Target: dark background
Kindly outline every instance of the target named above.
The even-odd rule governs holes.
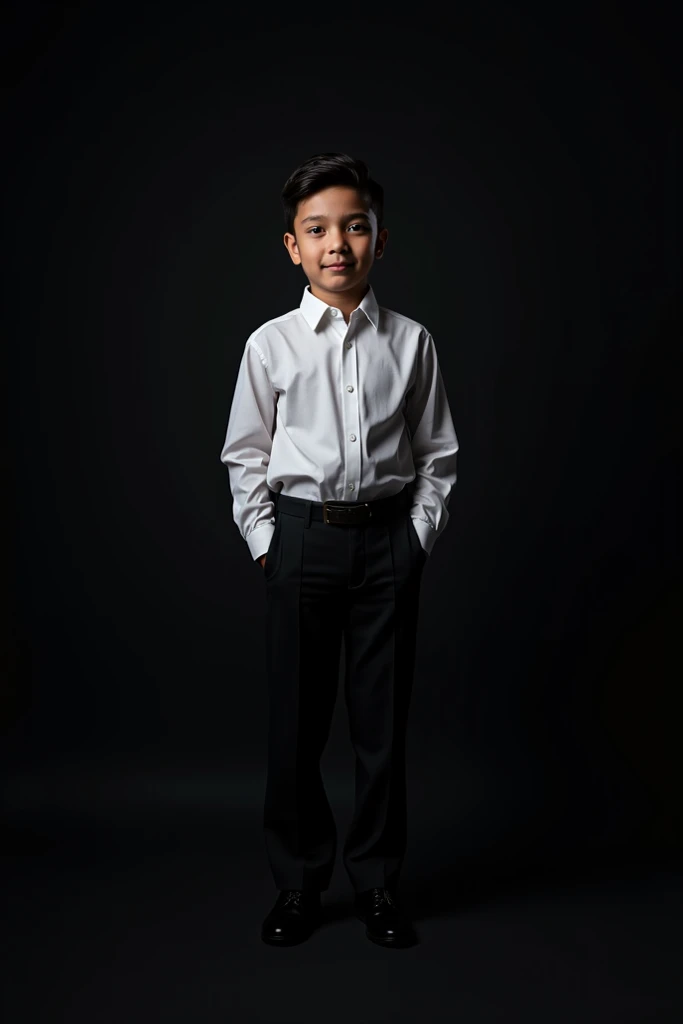
[[[611,895],[583,899],[589,915],[569,928],[582,959],[602,965],[590,978],[531,957],[525,968],[545,982],[548,1002],[524,1005],[527,1021],[660,1021],[681,1002],[672,978],[681,837],[678,481],[680,264],[675,227],[679,144],[678,21],[675,5],[473,5],[473,9],[325,7],[230,10],[222,4],[21,4],[3,15],[5,344],[8,425],[3,505],[8,609],[3,619],[2,732],[4,875],[8,878],[12,1021],[177,1021],[326,1019],[302,1004],[252,1002],[263,970],[288,971],[257,938],[273,890],[259,829],[265,778],[264,582],[233,522],[227,471],[218,461],[245,338],[261,323],[298,305],[306,280],[285,254],[279,193],[292,168],[315,151],[342,150],[363,158],[385,189],[389,247],[370,278],[380,303],[425,323],[435,339],[460,445],[458,481],[449,503],[450,521],[425,569],[408,750],[410,838],[403,878],[415,912],[429,922],[466,899],[490,907],[518,892],[523,920],[542,878],[564,894],[599,882]],[[388,998],[340,1020],[434,1020],[457,991],[465,1023],[509,1018],[424,973],[419,1014],[384,960],[365,976],[363,931],[347,938],[361,979]],[[350,811],[353,766],[341,693],[323,770],[342,836]],[[648,943],[648,967],[634,984],[630,926]],[[503,1001],[530,993],[523,971],[493,984]],[[545,940],[576,899],[553,911],[545,894]],[[201,960],[184,959],[197,935],[208,942]],[[513,932],[498,947],[504,965],[520,936]],[[234,976],[221,986],[228,933]],[[49,980],[25,990],[41,958]],[[321,991],[340,980],[317,964]],[[349,886],[340,867],[338,918]],[[304,970],[314,941],[295,951]],[[597,903],[624,915],[600,919]]]

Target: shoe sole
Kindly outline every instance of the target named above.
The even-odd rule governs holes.
[[[295,937],[275,938],[277,937],[260,936],[263,942],[272,946],[292,946],[300,944],[310,938],[313,933],[310,932],[304,935]]]
[[[284,937],[270,936],[261,932],[261,940],[265,943],[274,946],[291,946],[300,944],[308,940],[319,927],[322,922],[322,915],[318,920],[313,923],[309,928],[304,931],[294,935],[289,935]]]
[[[366,927],[365,935],[367,939],[378,945],[388,948],[407,948],[416,945],[418,941],[416,937],[407,938],[385,937],[374,935],[367,926],[366,918],[356,911],[356,916]]]

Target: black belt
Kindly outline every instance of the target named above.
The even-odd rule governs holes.
[[[398,493],[387,497],[365,502],[352,503],[332,500],[321,502],[293,497],[269,490],[270,496],[278,512],[335,525],[357,525],[367,523],[380,523],[389,521],[403,511],[407,511],[412,503],[412,487],[408,484]]]

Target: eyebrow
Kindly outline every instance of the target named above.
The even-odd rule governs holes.
[[[369,222],[371,221],[367,213],[363,212],[358,212],[356,213],[350,214],[344,219],[350,219],[363,218]],[[323,215],[310,215],[301,219],[301,223],[314,220],[323,220],[328,219]]]

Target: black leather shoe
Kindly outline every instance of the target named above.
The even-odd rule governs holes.
[[[386,888],[374,888],[355,895],[354,907],[356,916],[366,924],[366,937],[379,945],[396,948],[411,946],[419,941],[410,921],[401,913],[394,895]]]
[[[321,906],[320,891],[281,890],[272,909],[266,917],[262,926],[261,937],[264,942],[273,945],[286,946],[298,944],[306,940],[321,921]]]

